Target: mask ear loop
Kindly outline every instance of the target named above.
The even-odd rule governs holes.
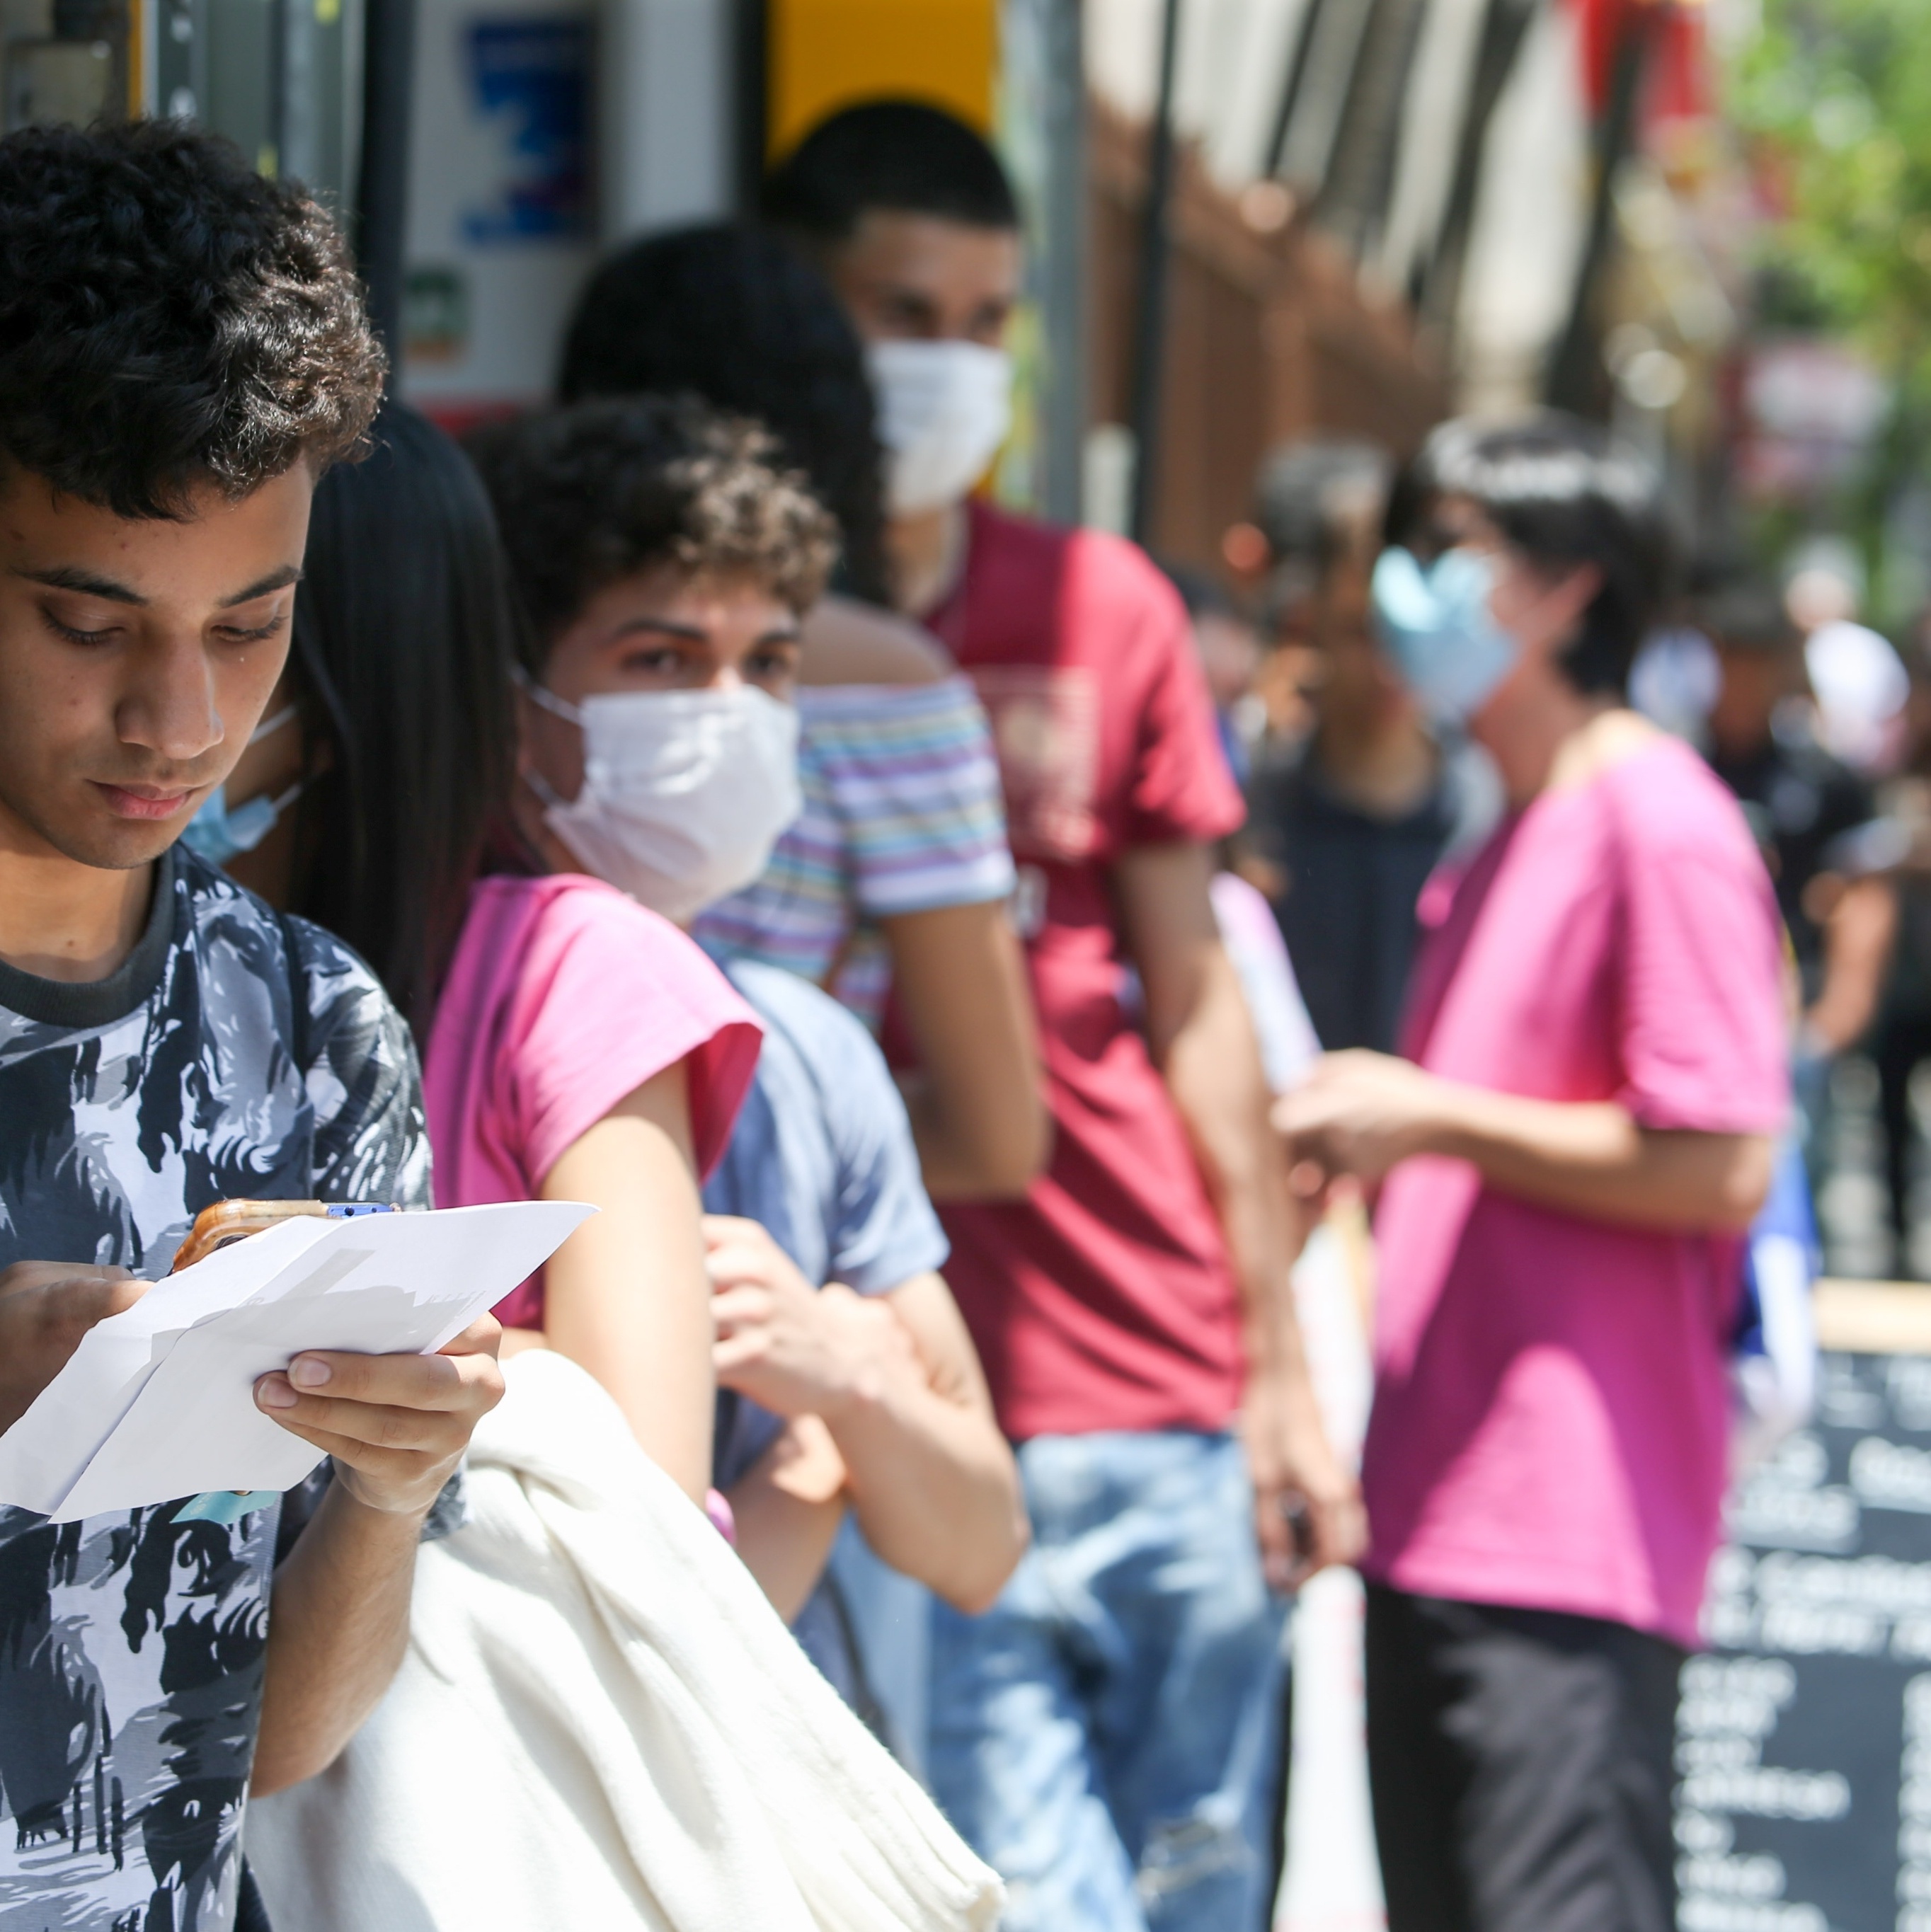
[[[584,722],[582,709],[566,701],[532,678],[521,665],[513,665],[511,670],[512,681],[527,698],[552,714],[581,728]]]
[[[247,742],[249,748],[274,735],[299,716],[299,706],[291,701],[271,717],[258,724]]]
[[[511,668],[512,681],[524,695],[540,707],[582,730],[582,712],[535,681],[521,664],[513,664]],[[520,760],[519,776],[545,808],[560,809],[569,804],[533,766]]]

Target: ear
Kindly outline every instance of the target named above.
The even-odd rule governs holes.
[[[1545,619],[1546,633],[1560,640],[1559,648],[1564,648],[1572,640],[1586,612],[1602,588],[1605,580],[1601,569],[1595,564],[1580,564],[1549,578],[1539,614]]]

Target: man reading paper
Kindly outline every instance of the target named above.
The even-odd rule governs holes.
[[[376,404],[382,370],[340,235],[305,194],[254,176],[225,145],[170,124],[26,131],[0,143],[0,1430],[18,1420],[96,1322],[134,1304],[206,1204],[236,1196],[428,1204],[428,1150],[415,1062],[404,1027],[365,966],[326,933],[275,914],[174,842],[256,731],[283,666],[314,482],[329,463],[355,454]],[[0,1924],[59,1924],[80,1932],[227,1932],[235,1923],[245,1794],[290,1784],[327,1766],[382,1694],[403,1650],[417,1538],[479,1418],[500,1396],[494,1324],[485,1319],[436,1356],[305,1354],[256,1385],[263,1411],[334,1458],[332,1485],[278,1570],[276,1504],[236,1516],[219,1498],[189,1498],[56,1525],[20,1508],[0,1509]]]

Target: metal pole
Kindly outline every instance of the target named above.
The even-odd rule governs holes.
[[[360,160],[356,187],[356,238],[372,325],[389,352],[392,387],[398,371],[403,351],[403,310],[410,120],[416,34],[417,0],[366,0],[363,110]]]
[[[1596,172],[1590,218],[1567,325],[1549,366],[1545,393],[1550,404],[1585,415],[1596,414],[1605,376],[1597,352],[1595,296],[1614,244],[1614,187],[1622,164],[1634,152],[1638,137],[1638,109],[1653,22],[1662,10],[1647,4],[1637,6],[1626,16],[1614,58],[1609,93],[1596,142]]]
[[[1088,253],[1086,100],[1081,0],[1047,0],[1046,94],[1047,171],[1045,191],[1046,255],[1041,278],[1047,381],[1044,425],[1044,504],[1047,515],[1062,524],[1077,524],[1083,514],[1083,465],[1090,401],[1087,386],[1086,301]]]
[[[1169,212],[1173,168],[1173,109],[1181,0],[1164,0],[1158,97],[1154,122],[1150,130],[1146,195],[1143,212],[1140,283],[1130,416],[1135,447],[1130,530],[1134,539],[1145,544],[1150,536],[1157,478],[1158,421],[1162,396],[1170,245]]]

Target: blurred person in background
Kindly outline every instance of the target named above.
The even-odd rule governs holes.
[[[1473,806],[1465,768],[1447,757],[1381,646],[1371,625],[1369,582],[1387,508],[1393,466],[1386,452],[1365,443],[1316,442],[1288,448],[1271,460],[1260,480],[1261,521],[1275,551],[1283,644],[1311,646],[1316,661],[1311,735],[1260,746],[1250,782],[1247,848],[1272,872],[1276,916],[1317,1033],[1325,1048],[1393,1050],[1416,938],[1416,906],[1423,884]]]
[[[1257,698],[1254,686],[1263,658],[1259,627],[1222,584],[1205,572],[1169,563],[1163,567],[1186,608],[1197,654],[1215,706],[1216,725],[1229,767],[1237,783],[1245,785],[1251,772],[1252,747],[1264,723],[1264,706]]]
[[[928,1187],[936,1197],[999,1198],[1021,1193],[1045,1160],[1047,1126],[1023,968],[1005,906],[1014,880],[985,717],[971,688],[927,632],[891,614],[891,568],[885,552],[881,456],[863,350],[840,305],[814,268],[773,236],[719,224],[648,237],[613,254],[590,280],[569,328],[559,386],[563,399],[688,393],[764,424],[837,520],[842,550],[834,589],[806,615],[797,694],[803,812],[779,839],[763,878],[704,913],[696,936],[719,956],[761,960],[829,988],[875,1028],[889,986],[911,1035],[916,1072],[904,1080]]]
[[[1801,1012],[1796,1051],[1797,1094],[1813,1124],[1821,1118],[1831,1062],[1863,1038],[1877,1012],[1896,932],[1897,897],[1886,869],[1894,855],[1894,830],[1881,818],[1872,784],[1819,743],[1805,712],[1806,667],[1801,638],[1771,586],[1746,578],[1716,586],[1698,601],[1692,614],[1715,650],[1719,676],[1705,726],[1710,766],[1737,798],[1768,863],[1800,976]]]
[[[1895,768],[1901,751],[1909,677],[1896,650],[1884,636],[1858,621],[1860,596],[1851,562],[1821,557],[1797,568],[1785,589],[1787,614],[1802,635],[1804,664],[1818,712],[1818,734],[1824,748],[1862,773],[1876,776]]]
[[[1718,1534],[1730,1443],[1729,1346],[1738,1312],[1742,1238],[1764,1197],[1788,1101],[1782,945],[1770,882],[1737,805],[1694,752],[1623,706],[1624,681],[1659,594],[1665,543],[1654,478],[1594,428],[1551,412],[1512,426],[1446,425],[1419,459],[1431,499],[1429,558],[1391,548],[1375,567],[1375,604],[1407,680],[1438,714],[1463,718],[1501,772],[1509,812],[1486,844],[1431,885],[1402,1058],[1357,1052],[1329,1056],[1275,1113],[1308,1187],[1344,1174],[1380,1188],[1375,1392],[1362,1474],[1370,1514],[1367,1674],[1371,1784],[1392,1932],[1671,1932],[1675,1918],[1671,1807],[1676,1685]]]
[[[1899,1274],[1920,1278],[1931,1275],[1931,1260],[1913,1239],[1913,1150],[1920,1140],[1911,1091],[1913,1073],[1931,1054],[1931,612],[1917,619],[1905,656],[1911,686],[1904,712],[1905,734],[1901,770],[1884,788],[1887,818],[1899,858],[1891,880],[1896,897],[1896,934],[1876,1022],[1868,1047],[1878,1075],[1891,1218],[1897,1244],[1896,1266]]]
[[[1059,530],[1007,514],[972,494],[1008,431],[1012,370],[1002,342],[1022,286],[1019,211],[1002,167],[981,136],[935,108],[884,101],[839,112],[808,136],[767,184],[766,214],[824,270],[866,339],[887,454],[888,542],[901,608],[926,622],[974,679],[994,724],[1056,1138],[1051,1165],[1021,1204],[942,1207],[954,1252],[950,1273],[1020,1461],[1035,1543],[996,1606],[980,1618],[936,1612],[929,1779],[947,1814],[1011,1885],[1011,1932],[1247,1931],[1264,1918],[1281,1611],[1270,1594],[1314,1562],[1348,1559],[1360,1540],[1354,1487],[1329,1452],[1309,1388],[1289,1282],[1297,1226],[1278,1161],[1266,1143],[1266,1085],[1239,982],[1216,932],[1210,893],[1215,844],[1242,820],[1180,601],[1143,553],[1100,532]],[[1304,1498],[1311,1519],[1309,1546],[1298,1558],[1289,1513]],[[1124,1004],[1125,965],[1144,989],[1143,1027]]]

